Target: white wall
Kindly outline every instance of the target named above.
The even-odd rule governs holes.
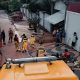
[[[49,16],[51,16],[45,13],[44,18],[44,26],[50,33],[50,23],[45,21],[45,18]],[[31,18],[31,14],[29,13],[28,9],[25,9],[25,11],[22,7],[21,10],[21,12],[25,14],[26,17]],[[43,12],[40,11],[39,13],[40,17],[40,25],[43,26]],[[32,15],[33,18],[36,16],[33,12]]]
[[[66,43],[71,46],[72,38],[74,32],[76,32],[78,36],[78,39],[77,44],[75,48],[77,51],[80,51],[80,13],[77,13],[69,11],[68,10],[67,14],[65,27],[66,33]]]
[[[66,8],[65,4],[61,1],[60,1],[56,2],[56,3],[54,8],[63,12],[64,14],[65,12],[65,8]],[[51,26],[50,28],[51,24],[47,21],[45,21],[45,17],[46,18],[49,16],[51,16],[45,13],[44,23],[44,27],[50,32],[51,30]],[[40,11],[39,13],[40,17],[40,25],[43,26],[43,12]],[[29,17],[30,19],[31,16],[29,12],[24,10],[22,10],[25,14],[26,12],[27,17]],[[34,17],[36,15],[33,14],[32,16]]]
[[[43,26],[43,14],[40,10],[39,14],[40,16],[40,25]]]
[[[26,11],[26,15],[25,13],[26,17],[27,17],[31,16],[29,14],[29,12],[27,8]]]
[[[44,25],[46,26],[44,26],[50,33],[51,29],[51,23],[47,22],[44,18]],[[45,14],[45,18],[51,16],[49,14]]]
[[[45,20],[46,17],[51,16],[45,13],[44,15],[43,14],[43,12],[38,13],[40,14],[40,25],[43,26],[43,16],[44,16],[44,26],[50,33],[50,27],[51,29],[50,24],[50,23]]]
[[[57,1],[55,4],[54,9],[56,9],[61,11],[65,13],[66,7],[66,5],[61,1]]]
[[[22,7],[21,9],[20,7],[20,11],[23,13],[24,12]]]

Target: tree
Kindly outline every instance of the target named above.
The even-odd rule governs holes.
[[[35,28],[38,23],[39,25],[40,18],[39,20],[35,17],[36,18],[32,18],[32,13],[36,13],[34,14],[38,15],[39,18],[38,12],[41,11],[46,11],[50,13],[51,10],[50,7],[51,9],[50,2],[49,0],[30,0],[32,1],[28,0],[27,1],[28,5],[29,3],[28,7],[27,7],[31,15],[31,19],[28,20],[32,22],[29,23],[33,24],[34,28]],[[36,30],[35,29],[35,31],[36,31]]]
[[[20,0],[20,2],[24,4],[25,2],[26,4],[26,0]]]
[[[19,11],[21,6],[21,3],[17,0],[12,0],[9,4],[9,8],[12,12],[15,11]]]
[[[9,0],[0,0],[0,8],[6,10],[8,10]]]
[[[28,5],[31,1],[32,0],[26,0],[26,2]]]
[[[28,9],[30,12],[36,13],[38,8],[37,9],[36,1],[38,0],[33,0],[29,2]]]

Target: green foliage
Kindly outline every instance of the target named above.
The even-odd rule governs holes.
[[[6,1],[2,0],[4,1],[0,0],[0,8],[5,10],[9,10],[8,9],[9,2],[7,1]]]
[[[37,10],[36,4],[32,3],[30,3],[28,7],[29,11],[34,13],[38,11]]]
[[[27,4],[29,4],[27,8],[28,8],[29,11],[34,13],[37,12],[38,8],[37,4],[36,3],[37,0],[27,0]]]
[[[15,11],[19,11],[21,6],[21,3],[20,2],[16,0],[12,0],[9,4],[9,9],[11,12]]]
[[[15,11],[19,11],[21,6],[21,5],[20,1],[16,0],[0,0],[0,8],[3,9],[4,9],[11,12]]]
[[[28,19],[29,23],[34,24],[32,25],[37,25],[40,21],[40,19],[34,18],[30,19]]]
[[[50,7],[51,9],[50,0],[27,0],[27,3],[30,5],[27,7],[29,10],[29,11],[34,13],[40,10],[41,11],[46,11],[50,13]]]
[[[26,3],[26,0],[20,0],[21,3]]]
[[[32,0],[26,0],[26,2],[28,5],[31,1]]]

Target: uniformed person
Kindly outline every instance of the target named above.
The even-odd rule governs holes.
[[[15,35],[14,40],[16,51],[20,50],[19,49],[19,37],[18,39],[17,35]]]
[[[28,39],[26,38],[24,38],[22,44],[22,52],[26,52],[27,51],[28,43]]]
[[[41,46],[38,48],[36,56],[39,57],[47,56],[45,55],[47,54],[43,46],[39,45]]]
[[[34,47],[35,43],[36,40],[34,35],[31,35],[30,39],[29,37],[29,42],[31,47]]]

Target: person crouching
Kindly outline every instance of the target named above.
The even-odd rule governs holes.
[[[70,53],[66,48],[64,52],[62,55],[65,62],[68,62],[70,59]]]
[[[39,48],[37,50],[36,56],[39,57],[43,57],[47,55],[47,54],[44,47],[40,44]]]

